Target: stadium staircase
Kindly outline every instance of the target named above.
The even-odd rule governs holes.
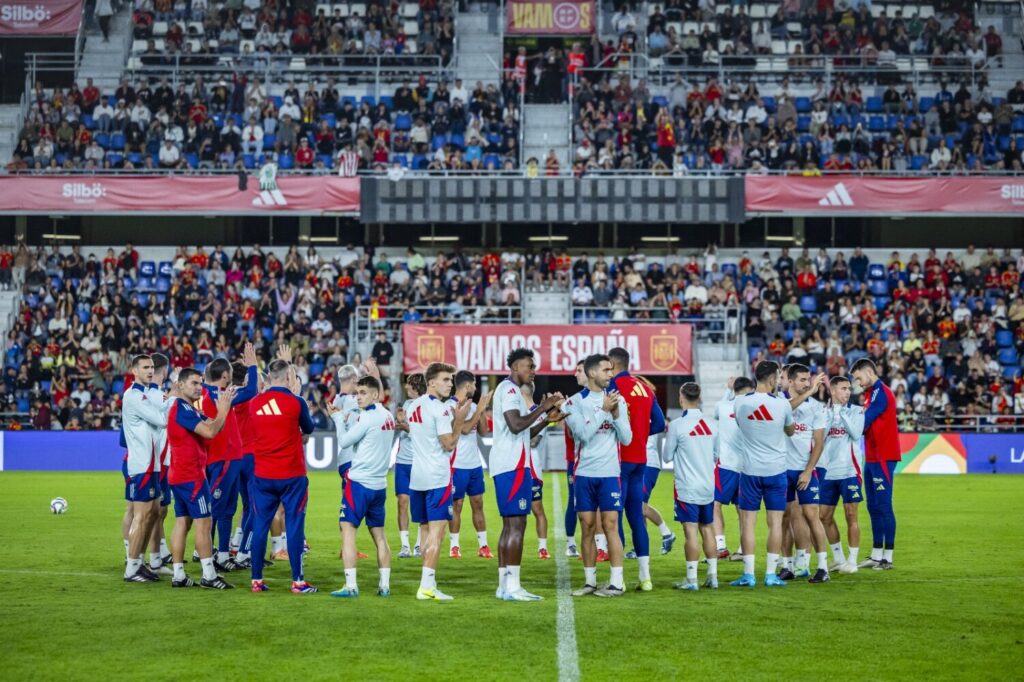
[[[523,147],[523,158],[526,162],[532,157],[536,158],[540,168],[540,173],[544,173],[544,162],[550,150],[554,149],[564,172],[569,167],[570,125],[570,104],[528,104],[524,106],[523,119],[524,138]]]
[[[477,82],[499,85],[502,53],[502,39],[498,24],[499,14],[494,5],[487,11],[470,11],[460,12],[457,16],[457,44],[456,48],[457,64],[456,73],[467,89],[472,90]]]
[[[21,299],[20,287],[10,291],[0,291],[0,334],[0,338],[7,338],[9,331],[13,328],[16,316],[19,310]]]
[[[566,291],[528,291],[523,294],[523,324],[571,324],[572,320],[570,305],[570,298]]]
[[[694,361],[696,378],[702,389],[702,402],[706,411],[710,411],[726,393],[726,383],[729,378],[747,374],[746,345],[744,337],[743,342],[734,344],[714,343],[697,339],[694,346]]]
[[[17,143],[18,130],[18,126],[21,116],[21,104],[0,105],[0,159],[6,160],[11,158]]]
[[[991,24],[1003,38],[1002,68],[990,68],[987,73],[989,81],[989,89],[993,96],[1005,97],[1008,90],[1012,89],[1017,81],[1024,77],[1024,18],[1021,2],[981,2],[976,9],[976,18],[981,34],[986,32]]]
[[[111,20],[109,42],[104,42],[98,24],[91,21],[86,30],[86,38],[81,61],[78,68],[77,81],[83,89],[87,78],[91,78],[102,94],[112,94],[118,87],[125,67],[128,49],[132,42],[131,17],[131,4],[127,3]]]

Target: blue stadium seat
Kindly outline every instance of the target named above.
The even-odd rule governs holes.
[[[875,114],[883,112],[883,102],[881,97],[877,96],[869,96],[866,101],[865,110],[870,114]]]
[[[886,308],[891,302],[891,298],[887,296],[875,296],[874,299],[875,306],[877,310],[882,310]]]
[[[880,263],[869,264],[868,277],[873,280],[878,279],[885,280],[887,275],[886,268]]]
[[[125,289],[132,289],[134,286],[134,281],[131,276],[125,275],[123,278],[122,282]]]
[[[807,313],[813,313],[817,312],[817,302],[815,296],[811,295],[805,295],[800,298],[799,306],[802,312]]]
[[[164,277],[158,277],[155,283],[155,291],[159,293],[165,294],[170,291],[171,283],[171,279]]]
[[[921,97],[919,100],[919,105],[918,109],[920,113],[926,113],[932,107],[934,102],[934,98],[930,97]]]
[[[280,154],[278,157],[278,165],[280,169],[285,170],[291,170],[294,166],[294,157],[290,154]]]
[[[173,268],[173,263],[170,261],[161,261],[158,266],[157,273],[162,277],[169,278],[173,277],[174,273]]]
[[[1008,348],[1003,348],[998,351],[997,357],[1000,364],[1004,366],[1012,366],[1016,367],[1018,364],[1018,356],[1015,348],[1010,347]]]
[[[325,167],[329,169],[333,169],[333,157],[328,154],[321,154],[317,155],[317,159],[323,161]]]
[[[496,169],[500,169],[502,166],[501,157],[496,154],[488,154],[483,157],[483,164],[485,168],[491,165]]]
[[[124,133],[117,132],[112,135],[110,139],[110,148],[119,151],[124,151],[126,139]]]
[[[146,308],[149,304],[150,293],[140,292],[138,295],[140,305]]]
[[[308,370],[310,377],[318,377],[323,374],[325,368],[325,364],[320,362],[314,362],[309,365]]]
[[[1024,115],[1017,115],[1014,119],[1011,128],[1012,132],[1017,133],[1024,133]]]
[[[263,151],[269,151],[273,150],[276,142],[276,135],[269,133],[264,135],[263,142]]]
[[[911,170],[922,170],[927,164],[929,160],[927,156],[923,155],[914,155],[911,159],[911,164],[910,166]]]
[[[110,144],[110,135],[106,133],[97,133],[94,137],[94,139],[100,147],[105,149],[109,148]]]
[[[151,291],[155,289],[155,282],[152,277],[148,277],[142,276],[137,281],[136,289],[141,292]]]
[[[775,113],[777,109],[776,99],[771,96],[766,96],[761,98],[763,102],[765,110],[769,113]]]
[[[809,97],[795,97],[795,107],[798,113],[809,113],[811,110],[811,101]]]
[[[97,126],[93,117],[91,114],[83,114],[81,117],[81,121],[86,127],[89,131],[95,130]]]
[[[255,158],[253,154],[243,154],[242,157],[244,166],[248,169],[253,169],[255,166]]]
[[[435,151],[443,147],[447,142],[447,136],[442,134],[436,134],[432,136],[431,149]]]
[[[412,163],[412,168],[415,170],[422,170],[427,168],[429,162],[426,156],[421,154],[417,154],[413,156]]]
[[[869,119],[868,129],[872,132],[881,132],[885,130],[885,118],[880,115],[872,115]]]
[[[389,112],[393,109],[393,97],[391,96],[382,95],[379,99],[379,103],[383,103]]]
[[[809,129],[809,125],[812,118],[808,115],[798,115],[797,120],[797,128],[798,132],[807,132]]]
[[[1020,372],[1020,368],[1012,366],[1004,366],[1002,370],[1003,379],[1012,380],[1016,378]]]
[[[720,269],[723,274],[733,277],[736,277],[738,272],[738,268],[737,264],[733,263],[722,263]]]
[[[111,392],[113,393],[120,394],[124,392],[125,383],[123,379],[119,378],[113,380],[111,386]]]
[[[996,342],[999,348],[1007,348],[1013,346],[1014,340],[1013,332],[1009,330],[1000,330],[995,333]]]
[[[30,403],[28,398],[17,398],[16,403],[17,411],[23,413],[28,413],[30,410]]]
[[[337,128],[337,122],[335,114],[331,113],[326,113],[321,117],[321,121],[326,121],[331,129]]]
[[[396,116],[394,125],[394,129],[403,131],[406,130],[410,130],[412,126],[412,120],[410,115],[402,113]]]
[[[139,267],[139,272],[140,276],[145,277],[154,277],[156,274],[156,264],[152,261],[141,261]]]

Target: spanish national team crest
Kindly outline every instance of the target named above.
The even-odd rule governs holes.
[[[650,362],[653,367],[661,371],[668,371],[674,368],[677,363],[678,354],[677,337],[665,333],[666,329],[660,329],[661,333],[651,337],[650,342]]]
[[[428,335],[417,338],[417,357],[419,366],[424,368],[432,363],[444,361],[445,354],[444,347],[444,339],[439,336]]]
[[[526,500],[524,499],[520,499],[518,503],[521,511],[525,511],[526,510],[528,505]]]
[[[213,498],[216,499],[220,499],[222,493],[221,489],[218,488],[213,491]]]

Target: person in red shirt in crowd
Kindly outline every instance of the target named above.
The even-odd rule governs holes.
[[[987,295],[993,296],[999,294],[1002,287],[1002,279],[996,266],[989,267],[989,271],[985,276],[985,286]]]
[[[810,264],[808,264],[797,276],[797,286],[801,294],[806,295],[812,295],[815,291],[817,283],[817,278]]]
[[[941,267],[942,263],[937,257],[936,250],[933,248],[929,249],[924,265],[925,271],[932,270],[936,265]]]
[[[213,439],[223,428],[234,394],[234,389],[223,390],[217,401],[218,417],[209,421],[192,406],[202,394],[201,374],[193,368],[187,367],[182,369],[172,390],[173,402],[168,413],[167,439],[170,461],[168,480],[175,505],[176,520],[171,539],[174,574],[172,587],[192,587],[196,584],[185,574],[184,565],[185,546],[189,530],[195,525],[195,546],[200,558],[203,574],[200,586],[213,589],[232,589],[233,585],[223,580],[216,572],[212,552],[211,517],[212,497],[206,477],[207,440]]]
[[[209,259],[202,246],[203,245],[198,245],[195,252],[190,256],[189,261],[199,269],[207,269]]]
[[[14,261],[14,251],[7,245],[0,247],[0,286],[5,290],[10,289],[13,282],[12,270]]]
[[[1006,271],[1002,273],[1001,280],[1003,288],[1009,292],[1013,292],[1020,286],[1020,273],[1017,269],[1016,264],[1012,262],[1008,264]]]
[[[284,506],[289,559],[292,571],[291,592],[303,594],[315,593],[319,590],[305,581],[303,571],[304,526],[308,493],[308,479],[306,475],[304,443],[315,427],[305,400],[297,395],[302,388],[294,367],[286,360],[280,357],[267,365],[267,390],[250,402],[250,425],[254,432],[254,477],[251,490],[254,513],[252,554],[252,592],[263,592],[269,589],[263,581],[263,568],[268,533],[279,504]]]
[[[301,168],[311,168],[315,157],[314,150],[310,147],[307,137],[300,137],[299,145],[295,152],[295,165]]]
[[[872,357],[879,358],[883,358],[885,351],[885,342],[882,340],[880,332],[875,332],[874,336],[868,340],[866,345],[867,351]]]
[[[94,85],[92,78],[88,78],[86,86],[82,91],[81,107],[82,113],[91,114],[99,102],[101,95],[99,88]]]
[[[952,337],[953,335],[957,333],[957,325],[949,315],[946,315],[938,324],[938,328],[939,336],[944,339]]]
[[[704,100],[712,103],[722,99],[722,92],[716,78],[712,77],[709,77],[707,86],[705,88],[703,96]]]

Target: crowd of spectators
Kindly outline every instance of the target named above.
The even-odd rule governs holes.
[[[320,406],[333,399],[335,368],[347,363],[361,365],[365,360],[350,348],[349,320],[360,308],[377,335],[370,354],[387,382],[394,349],[391,344],[402,321],[447,319],[474,322],[501,314],[502,307],[520,305],[520,262],[496,255],[468,256],[459,249],[427,258],[411,247],[401,259],[350,245],[331,259],[323,258],[314,247],[277,252],[260,248],[180,248],[171,262],[146,261],[130,243],[119,253],[111,249],[102,257],[83,255],[79,247],[39,249],[0,247],[0,286],[23,285],[24,297],[15,325],[6,338],[3,381],[0,385],[0,412],[29,413],[28,423],[9,421],[8,428],[106,429],[118,427],[121,394],[132,354],[158,351],[167,354],[173,368],[200,367],[217,358],[237,359],[246,340],[254,343],[262,360],[268,360],[279,344],[289,344],[317,425],[326,428],[330,422]]]
[[[45,89],[38,83],[30,96],[31,106],[7,171],[40,173],[106,169],[194,171],[255,169],[270,160],[286,171],[353,174],[358,170],[384,170],[390,166],[477,171],[517,168],[520,115],[514,84],[467,87],[462,81],[429,83],[426,77],[400,83],[392,95],[378,98],[342,96],[333,76],[322,83],[289,81],[279,95],[269,95],[267,86],[252,74],[236,73],[231,83],[223,79],[211,84],[198,75],[193,82],[173,88],[166,78],[156,82],[123,80],[114,93],[103,96],[90,78],[84,87]]]

